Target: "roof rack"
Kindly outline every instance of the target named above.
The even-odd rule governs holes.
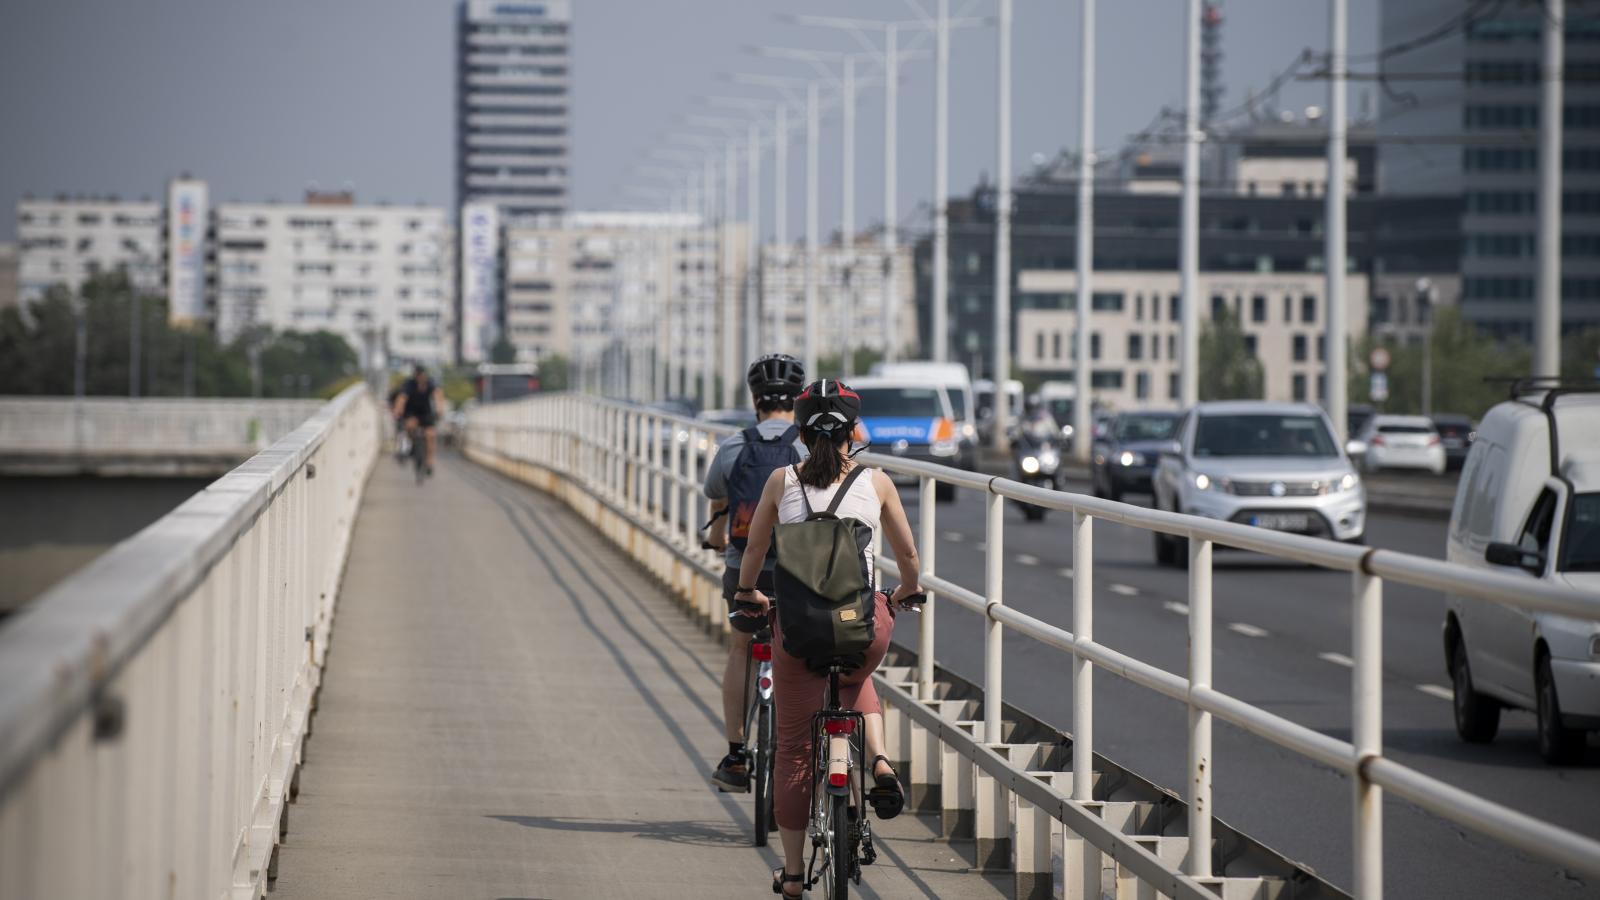
[[[1495,378],[1485,379],[1491,381],[1510,381],[1510,400],[1539,410],[1546,418],[1548,424],[1550,455],[1549,465],[1551,477],[1560,477],[1560,454],[1557,425],[1554,413],[1555,402],[1562,396],[1577,394],[1591,394],[1600,393],[1600,380],[1590,379],[1568,379],[1550,376],[1531,376],[1506,379]],[[1537,403],[1523,397],[1535,391],[1544,391],[1544,397]]]

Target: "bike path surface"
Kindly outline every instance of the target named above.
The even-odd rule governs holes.
[[[718,686],[723,652],[629,561],[559,502],[456,458],[443,457],[434,480],[419,487],[389,459],[375,471],[356,525],[319,705],[279,862],[275,898],[584,898],[669,897],[742,898],[768,896],[777,846],[760,851],[750,845],[750,796],[721,794],[708,781],[710,767],[724,752]],[[972,845],[938,840],[924,821],[904,816],[877,826],[879,862],[865,871],[860,897],[1005,897],[1004,880],[971,874]]]

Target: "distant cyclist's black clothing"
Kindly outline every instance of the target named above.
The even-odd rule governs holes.
[[[422,427],[431,427],[436,423],[437,413],[432,402],[437,387],[431,379],[420,387],[413,378],[403,384],[400,390],[405,399],[403,414],[406,419],[415,418]]]

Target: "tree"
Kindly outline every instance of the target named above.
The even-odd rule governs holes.
[[[1224,307],[1214,319],[1203,326],[1199,341],[1199,399],[1203,401],[1240,399],[1260,399],[1263,395],[1264,376],[1262,365],[1248,346],[1242,328],[1230,310]]]
[[[543,357],[538,363],[538,373],[541,389],[551,391],[569,390],[570,372],[570,364],[565,356],[558,354],[553,354]]]
[[[1528,374],[1532,359],[1527,345],[1514,341],[1498,342],[1482,334],[1453,307],[1435,308],[1431,338],[1432,412],[1464,414],[1478,419],[1488,408],[1506,398],[1508,380]],[[1422,413],[1423,347],[1369,336],[1352,347],[1348,386],[1350,403],[1370,403],[1388,413],[1415,414]],[[1380,403],[1372,403],[1370,392],[1370,353],[1381,346],[1391,355],[1386,372],[1390,396]]]
[[[497,364],[516,363],[517,352],[515,347],[503,333],[497,339],[491,348],[490,361]]]

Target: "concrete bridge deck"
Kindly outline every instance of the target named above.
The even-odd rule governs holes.
[[[572,898],[768,896],[775,850],[750,847],[750,796],[721,794],[708,783],[709,767],[724,752],[718,686],[722,649],[694,625],[636,566],[559,502],[456,458],[443,458],[436,479],[420,488],[390,460],[379,461],[357,521],[324,683],[273,894],[280,898]],[[880,862],[866,871],[861,897],[1004,897],[1010,877],[971,874],[972,844],[939,840],[928,821],[907,815],[879,825]]]

